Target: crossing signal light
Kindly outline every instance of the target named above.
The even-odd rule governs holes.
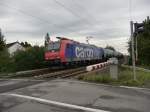
[[[134,29],[135,29],[134,33],[138,34],[143,32],[144,30],[144,23],[134,23]]]

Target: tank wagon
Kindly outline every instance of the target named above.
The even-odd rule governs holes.
[[[105,61],[109,58],[114,57],[118,57],[119,59],[122,55],[121,53],[107,49],[102,48],[94,45],[87,44],[76,42],[76,41],[61,37],[55,37],[60,40],[53,42],[52,41],[47,44],[45,54],[45,60],[50,62],[52,64],[62,64],[66,65],[71,64],[88,64],[97,63]]]
[[[103,48],[104,52],[104,58],[106,59],[114,57],[119,58],[123,58],[123,54],[119,52],[108,49]]]

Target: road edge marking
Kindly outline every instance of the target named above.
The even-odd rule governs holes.
[[[97,109],[85,107],[71,104],[59,102],[45,99],[34,97],[25,95],[15,94],[2,94],[0,95],[5,95],[21,98],[28,99],[29,100],[33,100],[41,103],[45,103],[55,105],[63,107],[67,107],[68,108],[82,110],[92,112],[111,112],[109,111],[108,111]]]

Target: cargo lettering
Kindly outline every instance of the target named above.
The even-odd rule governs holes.
[[[80,47],[76,47],[75,50],[76,57],[81,58],[89,58],[93,57],[93,49]]]

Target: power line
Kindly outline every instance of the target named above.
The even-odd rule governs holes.
[[[7,7],[8,8],[12,9],[24,15],[30,16],[28,16],[33,18],[49,26],[50,25],[51,27],[54,26],[58,28],[58,27],[62,27],[69,30],[71,30],[71,29],[62,26],[60,26],[53,23],[50,23],[49,21],[42,19],[38,17],[28,13],[27,12],[17,8],[18,8],[10,6],[4,3],[0,2],[0,5]],[[50,25],[51,24],[51,25]]]
[[[87,11],[86,12],[87,16],[94,19],[94,21],[98,21],[97,20],[92,14]],[[75,3],[73,4],[77,4],[75,5],[82,10],[83,10],[83,8],[85,13],[85,8],[75,2],[74,1],[74,0],[71,1]]]
[[[62,7],[69,12],[75,16],[81,19],[81,20],[85,20],[86,22],[87,23],[91,25],[91,23],[89,23],[89,21],[87,19],[83,18],[79,15],[73,11],[72,12],[72,8],[71,10],[70,8],[65,6],[65,5],[60,2],[59,2],[56,0],[54,0],[55,3]]]
[[[72,29],[69,28],[64,26],[57,25],[53,23],[39,17],[35,16],[34,15],[27,12],[23,10],[17,8],[13,6],[7,5],[8,4],[1,2],[3,1],[0,1],[0,5],[1,5],[14,10],[24,15],[26,15],[33,18],[34,19],[40,21],[40,22],[45,24],[49,26],[50,24],[51,27],[54,26],[58,28],[58,27],[67,29],[71,31],[70,33],[76,32],[77,34],[77,32]],[[82,21],[83,19],[85,23],[86,20],[86,23],[90,24],[91,27],[91,23],[89,23],[89,21],[87,19],[83,18],[71,9],[67,7],[63,4],[62,3],[57,1],[58,0],[54,0],[55,2],[56,3],[60,6],[64,8],[64,9],[68,11],[75,16],[81,19]]]
[[[4,5],[4,6],[12,9],[17,11],[18,12],[19,12],[25,15],[29,16],[42,22],[46,23],[49,22],[38,17],[36,17],[26,12],[15,7],[10,6],[4,3],[0,2],[0,5]]]

